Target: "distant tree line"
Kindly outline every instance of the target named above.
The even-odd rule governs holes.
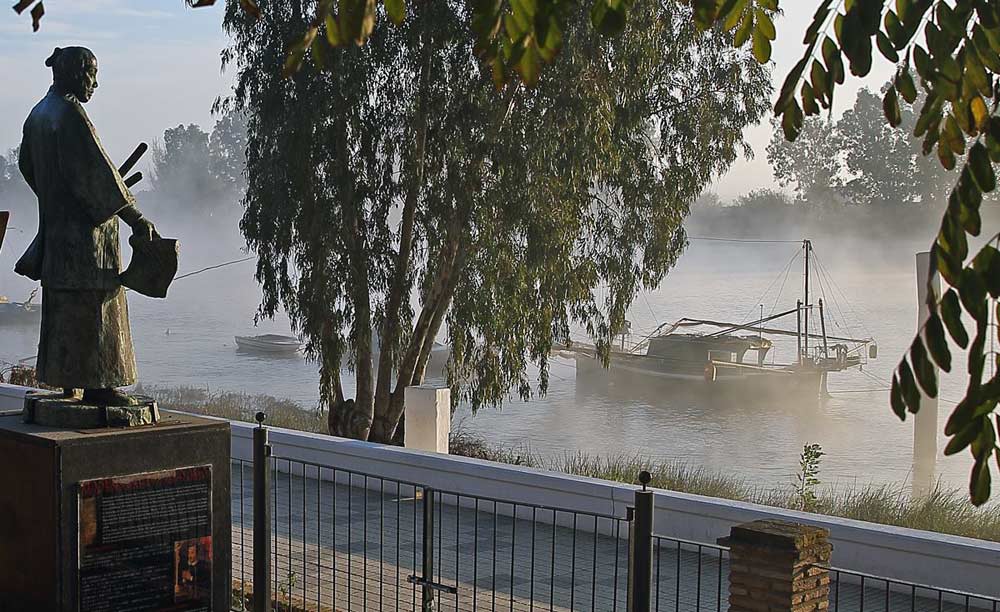
[[[860,91],[853,106],[835,121],[818,116],[807,119],[799,136],[794,142],[787,142],[777,124],[766,155],[780,184],[793,190],[797,202],[814,205],[839,204],[859,206],[890,207],[940,206],[946,200],[951,184],[949,174],[937,161],[921,155],[918,140],[912,136],[917,120],[913,105],[901,105],[901,129],[894,129],[885,123],[881,96],[865,88]]]
[[[34,209],[33,203],[30,199],[30,190],[22,178],[18,166],[18,148],[14,148],[4,153],[0,151],[0,210],[8,210],[12,212],[14,220],[12,224],[17,224],[21,215]]]
[[[912,136],[917,118],[912,105],[901,104],[902,129],[894,129],[885,123],[881,96],[867,89],[861,89],[853,106],[837,120],[814,116],[805,120],[802,131],[793,143],[785,140],[781,126],[775,123],[772,139],[767,149],[767,158],[781,189],[765,188],[750,191],[729,201],[722,201],[715,193],[707,192],[694,204],[687,228],[696,233],[748,237],[798,237],[810,232],[845,233],[871,238],[886,238],[886,227],[892,227],[894,239],[925,236],[937,223],[953,181],[948,172],[934,159],[920,155],[920,142]],[[982,213],[990,216],[998,212],[988,205]]]
[[[165,130],[161,141],[154,142],[151,148],[152,165],[148,187],[152,207],[166,209],[162,213],[193,218],[214,217],[233,218],[240,210],[239,204],[246,189],[245,177],[247,133],[245,121],[239,113],[227,112],[218,119],[210,134],[195,124],[181,125]]]
[[[146,190],[138,196],[142,207],[173,216],[201,219],[211,217],[234,219],[241,210],[240,202],[246,189],[245,177],[247,132],[245,123],[240,113],[226,112],[219,117],[210,134],[195,124],[181,125],[165,130],[162,139],[152,143],[150,155],[151,166],[144,181],[135,186],[136,191]],[[36,219],[34,199],[18,168],[18,148],[0,154],[0,209],[13,211],[16,224],[34,225]]]

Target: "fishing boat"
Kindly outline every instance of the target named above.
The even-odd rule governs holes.
[[[12,302],[5,296],[0,296],[0,325],[31,325],[40,323],[41,315],[41,306],[33,301],[37,293],[37,289],[35,289],[24,302]]]
[[[301,347],[302,341],[295,337],[275,334],[265,334],[253,336],[235,336],[235,340],[238,350],[261,353],[274,354],[292,354],[297,352]]]
[[[828,375],[861,366],[878,355],[874,338],[855,338],[828,334],[824,301],[821,297],[814,304],[810,290],[810,261],[813,251],[811,241],[803,240],[802,245],[805,256],[804,295],[793,308],[745,323],[739,323],[697,318],[683,318],[675,322],[661,325],[635,342],[626,332],[612,349],[606,373],[610,375],[633,375],[652,380],[694,382],[713,392],[761,395],[787,394],[817,396],[826,395]],[[556,354],[576,360],[578,379],[592,380],[594,376],[605,372],[596,347],[588,344],[574,343],[556,350]],[[796,339],[796,359],[783,363],[768,359],[778,337]],[[779,328],[777,322],[793,318],[797,321],[795,330]],[[818,317],[819,329],[810,329],[810,321]]]

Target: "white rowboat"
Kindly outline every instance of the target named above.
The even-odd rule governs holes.
[[[235,341],[239,349],[250,351],[268,353],[293,353],[299,350],[302,343],[299,339],[294,337],[275,334],[266,334],[248,337],[242,336],[235,336]]]

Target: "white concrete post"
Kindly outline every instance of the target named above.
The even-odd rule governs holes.
[[[912,496],[917,497],[927,494],[934,486],[936,466],[938,417],[938,399],[929,397],[921,391],[920,411],[915,415],[914,423]],[[930,259],[930,252],[916,253],[916,268],[918,307],[917,329],[923,326],[929,316],[926,305]],[[935,272],[932,282],[932,289],[937,297],[941,296],[940,278]]]
[[[449,450],[450,421],[451,417],[449,388],[434,385],[408,386],[404,393],[405,413],[405,427],[404,446],[407,448],[447,454]]]

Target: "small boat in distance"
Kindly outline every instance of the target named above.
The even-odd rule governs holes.
[[[6,296],[0,296],[0,325],[26,325],[39,324],[41,317],[41,306],[33,301],[37,293],[37,289],[35,289],[24,302],[10,302]]]
[[[242,350],[252,352],[272,354],[292,354],[297,352],[301,348],[302,342],[297,337],[274,334],[264,334],[253,336],[235,336],[235,340],[238,350]]]

